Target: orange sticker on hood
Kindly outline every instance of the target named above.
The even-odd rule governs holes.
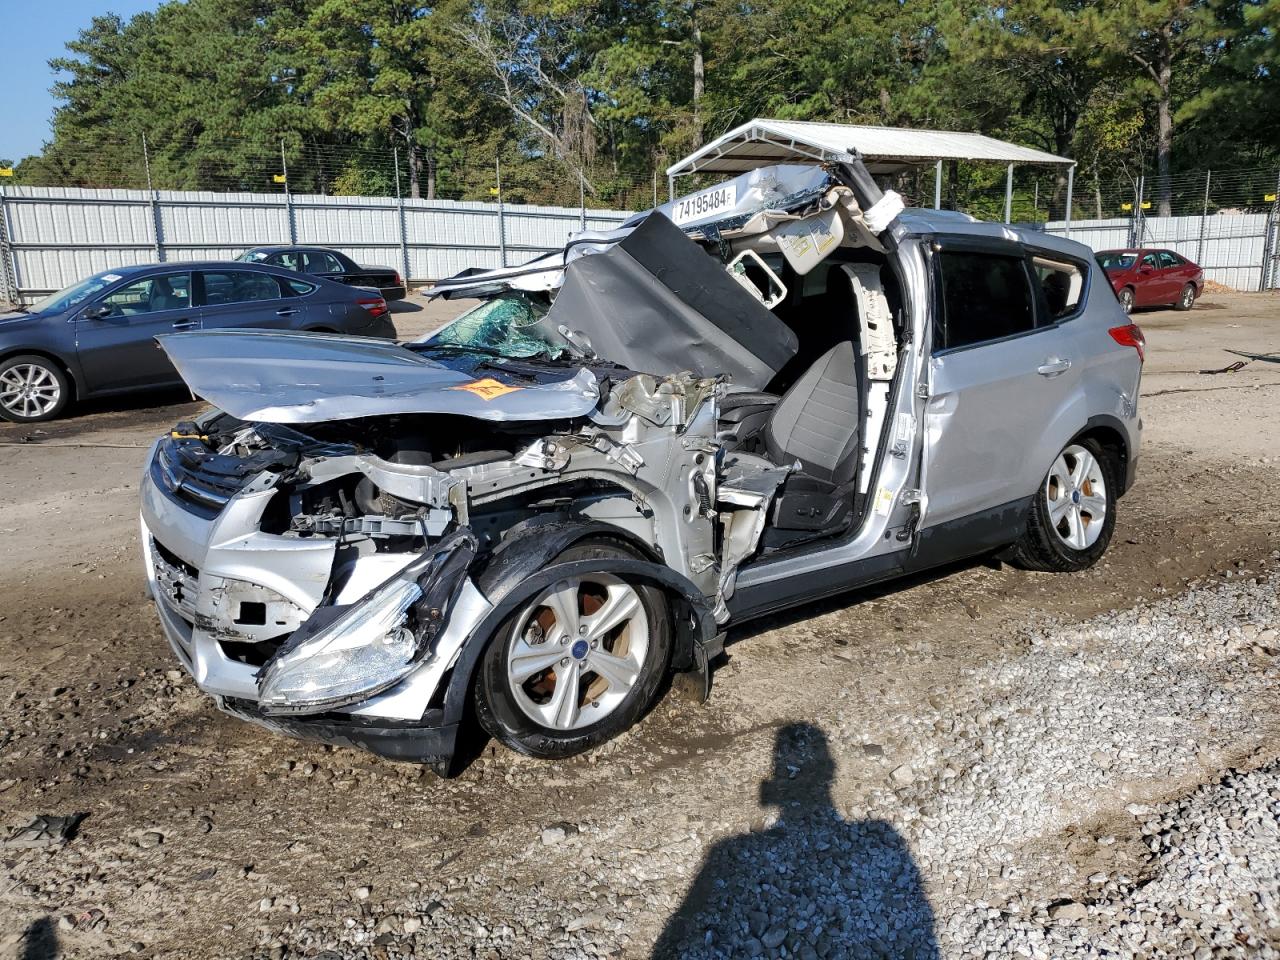
[[[485,378],[468,383],[447,388],[453,390],[458,390],[470,392],[487,401],[493,400],[512,392],[516,392],[524,388],[504,384],[492,378]]]

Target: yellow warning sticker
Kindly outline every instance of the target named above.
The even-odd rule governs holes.
[[[519,391],[524,388],[504,384],[492,378],[485,378],[468,383],[448,388],[454,390],[458,390],[470,392],[487,401],[493,400],[510,393]]]

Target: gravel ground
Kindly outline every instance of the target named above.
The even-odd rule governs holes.
[[[180,395],[96,406],[41,429],[0,426],[0,649],[0,840],[38,815],[86,815],[65,844],[0,847],[0,958],[145,956],[190,958],[737,957],[1267,957],[1280,955],[1280,599],[1280,502],[1273,493],[1280,440],[1280,368],[1259,363],[1216,378],[1197,373],[1231,360],[1221,349],[1280,350],[1280,298],[1209,297],[1189,314],[1142,313],[1150,344],[1142,404],[1147,426],[1138,487],[1121,502],[1116,537],[1104,563],[1085,573],[1053,577],[970,563],[736,629],[708,705],[667,696],[640,727],[592,755],[545,765],[478,743],[463,776],[448,782],[358,753],[280,739],[218,714],[170,659],[143,591],[133,506],[141,457],[154,434],[198,408]],[[396,313],[407,334],[439,322],[436,306]]]

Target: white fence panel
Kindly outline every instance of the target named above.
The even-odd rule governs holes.
[[[497,203],[414,200],[378,197],[289,196],[273,194],[18,187],[0,193],[8,252],[18,294],[28,300],[105,269],[160,260],[179,262],[232,258],[254,245],[297,243],[323,245],[340,250],[358,262],[404,270],[407,258],[409,279],[418,282],[438,279],[472,266],[515,265],[557,249],[582,226],[583,214],[576,208],[505,204],[500,219]],[[587,229],[611,229],[630,216],[629,212],[592,210],[585,213]],[[6,295],[4,275],[0,270],[0,299]]]
[[[10,187],[0,192],[0,239],[6,239],[12,280],[0,268],[0,299],[12,283],[26,300],[102,270],[139,262],[230,259],[252,246],[295,242],[335,247],[363,264],[395,267],[417,283],[446,277],[466,268],[519,264],[558,248],[583,226],[583,213],[579,208],[483,202],[274,194]],[[1171,248],[1204,266],[1208,279],[1239,290],[1258,290],[1262,282],[1267,230],[1277,227],[1268,215],[1219,213],[1203,217],[1145,218],[1143,244]],[[1097,250],[1129,246],[1133,225],[1128,218],[1073,221],[1070,237]],[[584,216],[588,230],[612,230],[630,216],[629,212],[590,210]],[[1062,236],[1066,226],[1062,221],[1032,226]]]

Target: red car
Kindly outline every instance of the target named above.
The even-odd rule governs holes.
[[[1171,251],[1162,249],[1121,249],[1096,252],[1095,259],[1106,273],[1123,308],[1127,314],[1135,307],[1162,305],[1172,305],[1181,310],[1190,310],[1203,289],[1203,270],[1196,264]]]

